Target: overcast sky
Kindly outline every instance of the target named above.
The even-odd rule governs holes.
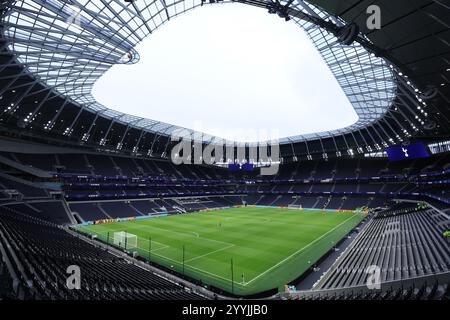
[[[264,10],[239,4],[203,6],[172,20],[144,40],[136,49],[142,58],[136,65],[119,65],[112,68],[95,84],[93,94],[99,102],[112,109],[197,130],[235,141],[254,141],[336,129],[353,124],[357,119],[357,115],[332,74],[305,33],[292,22],[286,22],[275,15],[270,15]]]

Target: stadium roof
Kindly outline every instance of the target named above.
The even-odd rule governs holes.
[[[1,82],[0,97],[4,103],[0,122],[36,132],[65,136],[69,140],[83,143],[164,155],[170,144],[169,136],[175,133],[208,143],[222,140],[220,138],[165,123],[124,114],[97,103],[91,95],[92,86],[99,77],[113,65],[138,63],[140,54],[133,48],[163,24],[180,14],[205,4],[200,0],[179,1],[167,0],[142,0],[129,3],[121,0],[7,1],[2,4]],[[449,34],[449,15],[444,13],[449,7],[439,1],[415,1],[413,6],[403,6],[397,2],[373,1],[306,1],[280,1],[235,1],[266,9],[291,20],[305,30],[328,65],[358,114],[359,119],[354,125],[340,130],[282,138],[283,156],[315,153],[368,152],[401,142],[417,134],[448,132],[450,122],[442,101],[448,102],[449,58],[448,44]],[[382,29],[367,31],[365,10],[371,4],[379,4],[383,13]],[[410,25],[418,28],[413,34],[409,29]]]

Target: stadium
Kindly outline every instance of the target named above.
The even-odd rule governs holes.
[[[249,299],[301,301],[322,300],[449,300],[450,294],[450,4],[443,0],[387,1],[349,0],[344,1],[302,0],[46,0],[4,0],[0,4],[0,300],[245,300]],[[292,130],[282,137],[251,140],[243,136],[230,138],[173,122],[156,117],[158,111],[169,108],[153,104],[145,117],[126,110],[141,103],[132,102],[132,88],[147,80],[122,80],[127,89],[111,89],[106,95],[126,97],[130,105],[120,112],[113,103],[100,103],[93,91],[115,67],[143,69],[144,58],[155,53],[140,49],[140,44],[182,21],[182,13],[207,12],[208,8],[254,10],[278,23],[292,25],[307,38],[353,111],[356,120],[327,130],[303,133],[290,123],[299,119],[287,112],[281,112],[280,123],[266,130]],[[199,110],[229,127],[241,118],[248,122],[263,118],[254,108],[250,116],[220,108]],[[217,84],[204,80],[195,99],[204,100]],[[160,79],[159,86],[176,96],[183,92]],[[187,97],[184,111],[171,111],[174,121],[178,113],[187,118],[191,109]],[[313,109],[312,114],[319,123],[326,114]],[[326,84],[317,88],[323,97],[331,90]],[[283,107],[268,101],[271,110]],[[271,60],[270,53],[261,53],[265,61]],[[256,96],[270,90],[262,89],[251,93]],[[302,78],[313,78],[313,74],[303,73]]]

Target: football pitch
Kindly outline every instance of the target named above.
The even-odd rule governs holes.
[[[364,218],[363,214],[348,212],[335,212],[315,210],[300,210],[276,208],[248,207],[241,207],[206,212],[186,214],[80,227],[80,231],[95,235],[101,240],[112,244],[114,240],[114,233],[123,231],[137,236],[137,248],[128,248],[128,251],[137,251],[139,256],[208,284],[239,295],[249,295],[275,288],[280,288],[299,276],[332,247]]]

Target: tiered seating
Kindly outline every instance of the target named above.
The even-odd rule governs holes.
[[[2,153],[2,155],[14,161],[18,161],[22,164],[53,172],[56,165],[66,166],[65,172],[84,174],[91,171],[87,164],[92,165],[94,174],[113,176],[119,174],[119,169],[125,175],[131,176],[150,175],[155,176],[164,175],[168,177],[197,179],[209,176],[209,179],[233,177],[237,174],[231,174],[227,169],[192,165],[175,165],[168,161],[156,161],[130,158],[120,156],[98,155],[90,154],[86,155],[78,154],[50,154]],[[416,174],[442,170],[447,167],[450,162],[450,155],[423,159],[417,159],[408,161],[390,162],[384,158],[344,159],[330,159],[326,161],[306,161],[282,164],[279,169],[278,175],[271,177],[259,177],[267,180],[276,179],[297,179],[320,178],[349,178],[378,176],[382,174]],[[252,178],[256,177],[258,173],[246,173],[245,177]]]
[[[314,176],[313,177],[317,179],[330,178],[334,176],[334,174],[336,166],[336,161],[321,161],[317,163],[317,167],[316,167]]]
[[[65,173],[88,174],[92,174],[91,170],[87,165],[87,164],[85,160],[85,156],[81,154],[59,154],[58,157],[61,165],[65,167],[64,171]]]
[[[197,211],[209,206],[218,206],[213,202],[207,205],[198,204],[194,202],[185,206],[167,199],[174,197],[188,196],[194,198],[201,196],[218,195],[246,194],[248,204],[284,206],[293,205],[301,205],[306,208],[331,209],[351,209],[367,205],[372,208],[397,195],[388,195],[384,193],[409,192],[420,192],[420,200],[427,197],[433,199],[433,195],[446,200],[450,195],[446,184],[438,185],[421,184],[421,178],[394,177],[386,181],[386,177],[371,179],[372,175],[387,174],[402,174],[405,163],[408,168],[407,172],[415,174],[429,170],[442,170],[447,165],[448,156],[443,160],[434,158],[396,163],[389,163],[384,159],[330,159],[326,161],[306,161],[282,164],[278,175],[267,177],[259,176],[257,171],[250,173],[233,173],[223,168],[189,165],[177,166],[168,161],[145,160],[122,156],[95,154],[57,154],[29,155],[18,153],[8,155],[9,159],[42,168],[46,165],[67,172],[92,175],[88,177],[66,176],[59,181],[67,184],[63,187],[66,201],[105,201],[103,205],[81,204],[77,209],[84,219],[89,221],[113,217],[124,217],[159,212],[161,207],[165,207],[168,212]],[[28,198],[49,198],[49,194],[44,190],[8,179],[0,178],[2,189],[17,189]],[[140,209],[127,205],[125,201],[132,201],[150,198],[162,198]],[[27,176],[16,171],[10,173],[22,178]],[[10,196],[2,191],[0,199],[6,199]],[[231,179],[228,181],[217,181],[219,176]],[[428,178],[441,180],[449,177],[441,174],[438,178]],[[294,198],[288,193],[299,193],[299,199]],[[260,195],[251,195],[252,192],[265,192]],[[106,201],[119,200],[124,202],[112,203]],[[80,184],[73,186],[67,186],[72,182]],[[28,180],[36,179],[28,175]],[[302,179],[314,179],[309,182]],[[87,182],[94,183],[86,186]]]
[[[307,179],[311,177],[311,173],[313,172],[316,167],[316,163],[312,161],[307,161],[309,162],[303,162],[299,163],[295,170],[296,175],[293,175],[293,178],[302,179]]]
[[[362,192],[379,192],[383,188],[384,184],[379,184],[369,183],[365,184],[361,183],[359,185],[359,191]],[[393,188],[394,190],[398,188],[395,185]],[[382,190],[385,191],[387,190]]]
[[[300,205],[305,208],[314,208],[314,206],[317,201],[317,197],[313,196],[301,196],[299,201],[297,201],[297,205]]]
[[[328,184],[316,184],[312,186],[311,191],[312,192],[327,192],[331,191],[332,187],[332,185]]]
[[[337,163],[335,178],[352,178],[356,177],[356,170],[358,166],[359,160],[357,159],[347,159],[343,160],[338,160]]]
[[[302,293],[288,297],[289,299],[308,300],[450,300],[450,284],[443,282],[439,282],[430,280],[430,284],[418,285],[411,284],[402,288],[383,290],[372,290],[372,292],[365,292],[361,291],[357,292],[346,290],[339,292],[332,291],[330,292],[314,292]]]
[[[113,160],[115,163],[121,170],[122,175],[131,176],[139,176],[139,173],[136,164],[130,158],[118,157],[114,157]]]
[[[40,211],[33,206],[27,203],[21,202],[9,202],[11,203],[6,203],[2,205],[7,208],[8,208],[27,214],[31,216],[37,215],[39,212]]]
[[[136,216],[138,215],[138,212],[131,207],[126,203],[121,201],[113,201],[111,202],[104,202],[100,203],[100,205],[107,214],[109,216],[113,218],[123,218],[127,217]]]
[[[319,196],[317,201],[314,207],[318,209],[325,209],[328,203],[328,201],[329,197],[325,196]]]
[[[339,196],[333,196],[330,201],[328,205],[327,206],[328,209],[341,209],[344,200],[343,197]]]
[[[363,177],[378,176],[382,170],[386,168],[387,164],[386,160],[382,159],[365,159],[360,161],[358,169],[359,173],[359,177]]]
[[[55,154],[32,154],[19,153],[15,154],[15,156],[22,164],[26,165],[43,170],[53,172],[51,171],[55,171],[54,167],[56,164],[56,159],[54,155]]]
[[[366,205],[370,208],[376,208],[381,207],[386,204],[386,200],[385,198],[371,197],[373,198],[369,198],[368,205]]]
[[[119,175],[119,173],[116,169],[109,156],[93,155],[89,154],[91,155],[87,155],[89,163],[92,166],[95,173],[101,175],[112,176]]]
[[[12,280],[8,273],[7,274],[6,265],[2,263],[0,263],[0,302],[4,299],[10,299],[14,298],[13,294],[13,289]],[[0,260],[1,258],[1,252],[0,254]]]
[[[42,219],[63,225],[66,224],[70,224],[71,222],[68,217],[67,213],[61,201],[46,201],[44,202],[35,202],[31,204],[35,208],[41,211],[37,216]]]
[[[9,249],[9,255],[17,257],[14,267],[21,278],[23,285],[29,288],[30,295],[35,298],[48,299],[117,300],[122,299],[132,300],[195,299],[201,299],[202,297],[187,290],[181,286],[117,257],[74,236],[53,224],[25,215],[3,209],[0,213],[0,241],[4,247]],[[70,290],[66,287],[67,267],[74,265],[79,266],[82,272],[81,290]]]
[[[132,200],[131,205],[141,213],[145,215],[151,214],[157,212],[157,210],[160,208],[152,201],[148,200],[145,200],[141,201],[133,201]]]
[[[20,193],[26,198],[31,198],[48,197],[47,192],[43,189],[42,189],[35,187],[9,179],[2,177],[0,177],[0,187],[4,190],[16,190]]]
[[[334,191],[339,192],[355,192],[357,190],[357,186],[354,185],[356,184],[336,184],[334,188]]]
[[[84,220],[88,221],[92,221],[106,219],[110,218],[99,208],[98,203],[94,202],[90,202],[92,203],[70,203],[69,206],[71,211],[73,212],[77,212]]]
[[[362,207],[367,206],[368,202],[368,201],[367,197],[346,197],[340,209],[349,210],[354,210],[354,209]]]
[[[63,225],[71,223],[62,202],[60,201],[39,201],[41,202],[18,203],[14,203],[4,204],[4,207],[8,208],[13,209],[22,213],[25,213],[29,215],[38,217],[41,219]]]

